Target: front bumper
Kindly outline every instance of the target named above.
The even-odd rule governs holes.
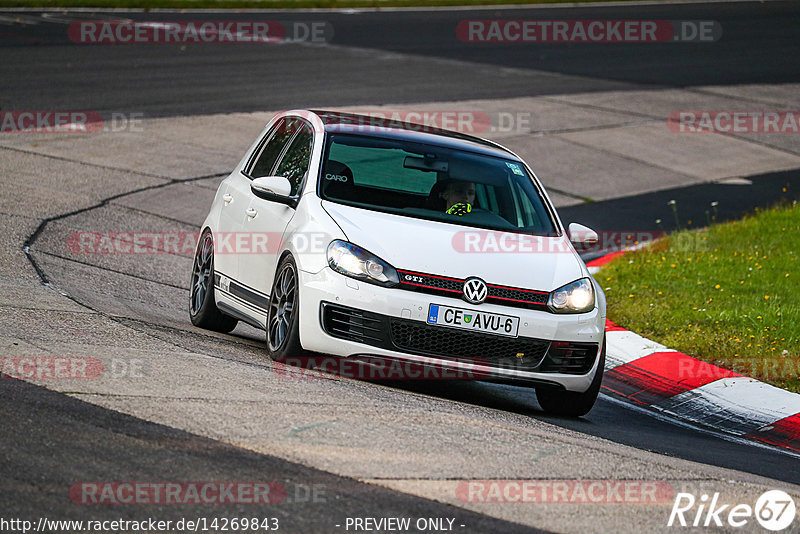
[[[457,369],[467,368],[488,380],[519,381],[584,392],[591,382],[602,347],[605,317],[598,308],[585,314],[563,315],[491,304],[471,305],[459,299],[422,294],[395,288],[386,288],[356,281],[326,268],[315,274],[300,271],[300,338],[304,349],[339,356],[366,356],[428,363],[434,361],[441,365]],[[426,319],[430,303],[454,306],[520,317],[518,338],[474,333],[428,325]],[[559,353],[550,345],[553,340],[575,344],[568,346],[592,352],[578,366],[574,357],[571,366],[549,356]],[[335,328],[346,316],[349,309],[363,316],[345,328]],[[353,324],[368,320],[373,329],[352,328]],[[371,335],[363,338],[364,331]]]

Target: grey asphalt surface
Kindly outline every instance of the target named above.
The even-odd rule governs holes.
[[[43,18],[35,13],[0,12],[2,17],[21,22],[0,23],[0,108],[7,110],[67,108],[111,112],[143,112],[147,117],[290,108],[514,97],[650,87],[654,88],[753,83],[785,83],[800,79],[800,67],[795,59],[800,53],[800,6],[795,2],[736,2],[703,4],[599,6],[535,9],[477,9],[446,11],[223,13],[205,14],[183,13],[71,13]],[[72,43],[67,36],[69,23],[80,20],[106,19],[119,15],[134,20],[276,20],[288,23],[327,23],[333,30],[329,46],[269,44],[166,44],[123,44],[112,46]],[[605,19],[707,20],[719,22],[723,35],[717,42],[655,43],[464,43],[456,37],[456,27],[461,20],[494,18],[527,19]]]
[[[800,3],[774,2],[673,6],[586,7],[575,10],[512,10],[508,18],[618,18],[715,19],[723,25],[723,40],[717,43],[638,45],[466,45],[453,37],[459,19],[499,17],[497,10],[425,13],[323,13],[267,16],[271,18],[328,21],[336,29],[332,46],[148,45],[94,47],[66,41],[66,24],[47,22],[0,25],[0,107],[4,109],[89,109],[101,112],[141,112],[150,117],[317,106],[487,98],[719,84],[796,82],[800,77],[798,27]],[[209,479],[281,479],[292,485],[324,484],[334,501],[296,504],[274,511],[286,518],[286,531],[330,532],[332,523],[347,515],[456,516],[463,518],[466,532],[523,531],[523,527],[314,469],[92,405],[13,380],[0,380],[3,422],[20,431],[0,437],[3,511],[34,516],[46,509],[71,517],[86,517],[86,509],[64,501],[64,488],[78,480]],[[218,178],[205,178],[192,185],[168,184],[162,194],[125,196],[103,206],[49,223],[33,242],[37,266],[59,288],[88,309],[114,321],[118,328],[105,332],[91,321],[74,320],[57,304],[37,302],[1,323],[7,335],[25,337],[33,350],[48,343],[67,344],[71,339],[121,351],[127,335],[143,346],[139,337],[160,340],[157,351],[187,350],[254,368],[268,368],[260,333],[242,326],[231,336],[208,335],[190,327],[185,314],[188,257],[161,256],[149,261],[128,257],[74,257],[64,250],[65,237],[74,230],[195,230],[202,219]],[[482,384],[391,384],[387,386],[347,385],[384,409],[401,410],[416,397],[447,404],[498,426],[518,417],[572,431],[672,457],[739,471],[800,485],[795,458],[665,423],[602,398],[587,418],[577,421],[548,417],[539,411],[534,392]],[[562,212],[604,229],[616,229],[615,212],[639,218],[644,229],[668,194],[682,195],[688,213],[702,215],[708,197],[737,198],[735,186],[727,193],[690,188],[562,208]],[[49,217],[72,211],[74,199],[53,194],[37,212],[8,231],[15,250],[33,234],[43,212]],[[724,204],[731,213],[772,202],[779,195],[773,185],[797,182],[797,172],[763,177],[764,195]],[[190,19],[264,18],[260,15],[242,13],[233,15],[126,14],[129,18]],[[108,180],[92,192],[89,178],[88,197],[100,200],[131,187]],[[156,510],[163,517],[210,514],[207,509]],[[115,517],[120,508],[92,508],[92,518]],[[3,266],[12,287],[23,265]],[[9,203],[2,211],[18,216],[28,212]],[[640,476],[652,476],[659,468],[650,456],[641,461],[654,467]],[[126,516],[142,517],[151,510],[122,510]],[[84,392],[82,399],[100,403],[101,396]],[[241,511],[214,508],[215,516]],[[99,184],[104,169],[93,169],[94,177]],[[119,410],[125,409],[126,397],[120,393]],[[699,468],[696,477],[712,477]]]
[[[19,380],[8,379],[0,381],[0,414],[5,428],[15,430],[13,448],[7,439],[0,440],[0,452],[2,456],[0,494],[3,518],[23,518],[36,522],[40,516],[62,520],[119,520],[140,521],[152,516],[161,521],[205,518],[209,525],[214,518],[240,518],[277,519],[280,532],[333,532],[350,517],[425,517],[450,518],[461,532],[538,532],[531,528],[406,494],[392,491],[243,449],[101,408]],[[276,502],[264,505],[240,504],[147,504],[132,506],[73,502],[80,493],[67,495],[66,489],[76,484],[101,481],[162,482],[166,480],[277,483]]]

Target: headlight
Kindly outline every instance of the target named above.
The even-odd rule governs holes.
[[[350,277],[367,282],[390,287],[399,283],[399,278],[395,269],[390,265],[376,256],[361,248],[351,243],[339,240],[334,240],[329,245],[327,251],[327,257],[329,265],[333,270]]]
[[[595,300],[593,287],[591,281],[587,278],[583,278],[559,288],[551,293],[548,301],[548,305],[552,311],[559,313],[580,313],[589,311],[594,308]]]

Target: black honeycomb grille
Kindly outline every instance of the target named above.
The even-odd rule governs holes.
[[[470,332],[463,332],[453,329],[428,325],[421,322],[391,319],[392,342],[399,350],[448,359],[471,359],[478,363],[483,363],[521,368],[536,368],[541,361],[549,345],[549,341],[532,338],[515,338]]]
[[[512,301],[508,303],[513,306],[513,302],[522,301],[522,302],[546,305],[549,297],[549,293],[541,292],[529,291],[501,286],[489,285],[488,290],[488,295],[489,299],[494,298]]]

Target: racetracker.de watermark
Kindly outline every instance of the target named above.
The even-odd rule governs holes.
[[[78,231],[68,235],[65,248],[71,253],[78,255],[144,255],[163,254],[190,255],[195,253],[201,232],[112,232]],[[467,254],[493,254],[560,253],[573,253],[567,238],[477,229],[456,231],[452,234],[451,245],[455,252]],[[214,254],[276,254],[288,247],[283,234],[278,232],[214,232]],[[572,233],[577,249],[583,253],[626,250],[659,240],[665,236],[664,231],[597,231],[597,241],[586,243],[588,233]],[[331,240],[330,234],[310,232],[291,235],[291,249],[299,253],[325,253]]]
[[[673,133],[753,133],[776,134],[795,134],[800,133],[800,111],[754,111],[732,110],[685,110],[671,112],[667,119],[667,126]]]
[[[57,110],[10,110],[0,112],[0,133],[91,134],[105,132],[144,132],[144,114],[139,112],[128,113],[114,112],[104,117],[101,113],[95,111]]]
[[[446,363],[432,358],[421,358],[415,361],[373,357],[343,358],[337,357],[288,357],[281,360],[281,366],[273,366],[273,372],[277,377],[287,379],[325,379],[320,373],[359,380],[474,380],[487,377],[489,362],[478,358],[456,359]]]
[[[686,20],[680,21],[658,20],[548,20],[474,19],[460,21],[456,28],[456,36],[460,41],[468,43],[653,43],[676,42],[714,42],[722,37],[722,27],[719,22],[710,20]]]
[[[80,482],[72,485],[69,489],[69,496],[72,502],[83,505],[110,504],[164,505],[199,504],[211,505],[232,504],[275,504],[285,502],[287,495],[286,486],[277,482],[223,481],[157,482],[124,481],[116,482]]]
[[[712,379],[716,380],[736,376],[743,376],[755,377],[765,380],[790,380],[800,378],[800,356],[790,356],[787,349],[785,355],[770,357],[737,357],[724,360],[725,368],[716,366],[700,360],[685,358],[679,359],[677,363],[677,378],[679,382],[698,379]]]
[[[72,42],[83,44],[196,44],[249,43],[268,44],[293,42],[318,43],[330,42],[333,36],[333,26],[327,21],[299,21],[285,22],[274,20],[252,21],[241,20],[237,21],[202,21],[167,20],[163,21],[134,21],[130,20],[108,21],[87,20],[73,22],[68,29],[68,36]]]
[[[91,357],[66,357],[33,356],[29,357],[3,357],[0,361],[0,378],[5,379],[11,378],[20,379],[93,379],[98,378],[104,373],[104,364],[100,359]]]
[[[68,235],[65,245],[71,254],[84,255],[142,255],[163,254],[190,255],[194,253],[201,236],[201,232],[103,232],[79,231]],[[287,244],[281,232],[214,232],[214,254],[275,254],[283,250]],[[299,233],[292,236],[292,249],[300,253],[314,252],[322,254],[326,251],[331,239],[330,234],[318,233]]]
[[[386,128],[401,127],[408,130],[434,133],[441,130],[453,131],[471,135],[477,135],[489,133],[528,133],[535,127],[533,116],[530,112],[492,111],[477,109],[445,110],[441,109],[355,109],[345,112],[351,115],[343,119],[343,130],[354,129],[371,131]]]
[[[483,230],[466,230],[455,232],[451,240],[451,245],[456,252],[468,254],[500,254],[571,253],[572,251],[567,239],[556,239],[551,236],[540,236],[528,234]],[[596,233],[597,242],[584,242],[591,235],[587,232],[575,232],[571,236],[578,245],[578,250],[583,253],[596,252],[609,252],[625,250],[644,245],[665,237],[665,231],[605,231]]]
[[[66,247],[70,253],[78,255],[142,255],[163,254],[190,255],[195,253],[201,232],[111,232],[79,231],[67,236]],[[454,251],[467,254],[479,254],[572,253],[567,238],[475,229],[459,231],[452,233],[451,244]],[[288,247],[282,232],[214,232],[214,254],[276,254]],[[588,234],[575,233],[571,236],[578,242],[577,248],[581,253],[626,250],[655,241],[665,236],[663,231],[606,231],[597,233],[598,238],[595,243],[583,243]],[[331,240],[330,234],[310,232],[291,235],[291,249],[299,253],[325,253]]]
[[[552,503],[575,504],[646,504],[671,502],[675,492],[671,484],[660,481],[648,481],[574,480],[474,480],[460,482],[455,488],[456,498],[462,502],[475,503],[523,503],[537,504]]]
[[[67,380],[96,379],[104,377],[115,379],[124,378],[143,378],[150,374],[150,367],[147,361],[135,358],[113,358],[106,362],[94,357],[72,356],[24,356],[20,357],[6,357],[0,358],[0,379],[58,380],[63,379]]]

